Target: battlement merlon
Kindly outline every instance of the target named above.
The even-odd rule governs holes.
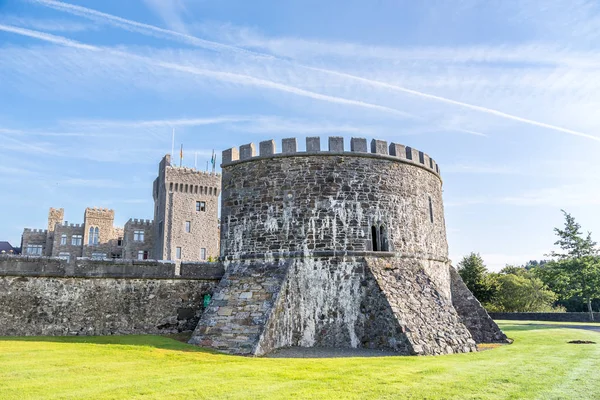
[[[388,145],[388,141],[372,139],[370,149],[366,138],[351,138],[350,145],[350,151],[345,150],[343,137],[328,137],[328,151],[321,151],[321,137],[306,137],[306,152],[298,151],[297,138],[287,138],[282,140],[282,153],[277,153],[276,144],[274,140],[263,141],[259,143],[258,152],[254,143],[245,144],[237,148],[231,148],[222,152],[222,166],[227,166],[231,164],[248,161],[276,157],[303,156],[312,155],[317,156],[338,155],[342,154],[365,157],[384,158],[415,165],[425,169],[439,176],[440,172],[439,165],[428,155],[411,147],[392,142]]]

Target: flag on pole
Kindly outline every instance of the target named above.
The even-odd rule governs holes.
[[[183,146],[181,143],[180,154],[180,167],[182,166],[183,154]]]
[[[211,160],[211,164],[214,172],[215,169],[216,158],[214,150],[214,148],[213,150]]]

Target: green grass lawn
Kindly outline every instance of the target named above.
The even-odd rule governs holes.
[[[160,399],[271,398],[359,399],[372,398],[409,399],[589,399],[600,397],[600,380],[597,375],[600,364],[600,345],[582,345],[566,344],[571,340],[590,340],[600,342],[600,333],[571,329],[530,326],[527,322],[505,321],[502,326],[508,336],[516,340],[513,344],[478,353],[431,357],[401,357],[306,359],[247,358],[223,355],[197,348],[165,337],[153,336],[27,338],[0,338],[0,399],[93,399],[152,398]]]

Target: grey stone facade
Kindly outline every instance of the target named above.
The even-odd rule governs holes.
[[[102,208],[86,208],[83,224],[70,224],[64,220],[64,209],[49,208],[48,230],[25,228],[22,238],[23,254],[27,255],[60,257],[72,261],[79,257],[115,259],[148,259],[190,261],[203,261],[218,257],[219,251],[218,201],[221,185],[220,174],[208,173],[189,168],[178,168],[170,165],[170,156],[166,155],[159,164],[159,174],[153,184],[154,212],[154,221],[138,219],[129,219],[124,228],[114,226],[114,210]],[[182,255],[178,260],[177,253],[179,247]]]
[[[262,142],[258,157],[250,144],[223,152],[221,224],[221,255],[227,271],[216,290],[213,300],[201,319],[190,342],[237,354],[262,355],[282,346],[323,346],[375,348],[395,351],[401,354],[441,354],[476,351],[474,336],[469,329],[474,323],[464,323],[469,315],[473,321],[487,316],[484,309],[461,292],[462,316],[453,305],[453,289],[446,237],[442,195],[442,184],[437,163],[423,152],[393,143],[389,146],[385,141],[372,141],[369,154],[366,139],[352,138],[350,152],[344,151],[344,143],[338,138],[329,139],[329,151],[321,151],[319,138],[307,138],[306,152],[295,152],[295,140],[283,139],[283,153],[273,154],[273,141]],[[486,329],[500,338],[501,332],[488,316]]]
[[[154,254],[152,254],[154,243],[154,226],[153,221],[147,220],[129,219],[124,228],[124,244],[123,258],[128,259],[152,259]]]
[[[221,189],[221,175],[213,173],[199,171],[194,169],[171,166],[169,154],[163,158],[159,166],[159,174],[154,183],[155,216],[154,221],[154,251],[157,259],[191,261],[198,260],[202,261],[212,257],[218,257],[219,251],[218,201]]]
[[[177,275],[175,264],[150,262],[98,261],[83,260],[72,263],[57,259],[0,256],[0,336],[67,335],[161,334],[175,333],[194,329],[204,308],[203,303],[205,294],[210,294],[223,274],[219,265],[182,265],[182,273]]]

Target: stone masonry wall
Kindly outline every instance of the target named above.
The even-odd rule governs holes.
[[[25,228],[22,237],[22,253],[27,255],[27,249],[29,245],[42,245],[42,255],[45,255],[47,252],[47,241],[48,231],[40,229],[33,229]]]
[[[148,251],[148,259],[152,259],[155,257],[153,253],[154,241],[154,225],[152,221],[148,220],[129,219],[125,226],[123,235],[124,241],[123,258],[128,259],[138,259],[138,251]],[[135,231],[143,231],[144,233],[143,241],[135,241]]]
[[[366,262],[378,283],[408,339],[412,346],[414,354],[446,354],[476,351],[476,343],[450,301],[440,291],[435,283],[416,260],[404,260],[369,257]]]
[[[54,234],[54,241],[53,245],[52,256],[57,257],[62,253],[69,253],[70,259],[74,259],[78,257],[82,257],[83,240],[84,232],[84,227],[79,224],[69,224],[67,222],[55,225]],[[73,236],[78,234],[81,238],[81,245],[73,245]],[[66,244],[62,245],[62,238],[64,234],[66,239]]]
[[[245,145],[238,161],[225,153],[223,168],[221,247],[221,255],[233,258],[255,254],[323,251],[369,251],[373,249],[372,226],[386,228],[390,252],[411,256],[427,262],[424,266],[443,292],[449,297],[448,254],[442,196],[442,183],[438,174],[437,164],[431,163],[435,168],[429,168],[429,157],[423,157],[423,164],[387,154],[387,144],[382,142],[385,153],[371,153],[331,151],[296,152],[248,156]]]
[[[122,256],[122,247],[118,245],[118,239],[123,236],[122,229],[114,228],[114,210],[102,208],[86,208],[84,216],[84,226],[83,257],[92,257],[94,253],[104,253],[106,258],[110,258],[113,254]],[[92,227],[99,227],[99,239],[97,245],[90,245],[89,240],[90,234],[89,229]]]
[[[46,250],[44,254],[46,256],[51,256],[54,251],[54,244],[55,234],[54,230],[56,225],[58,224],[62,225],[64,220],[64,208],[50,208],[48,215],[48,221],[47,230],[48,232],[46,242]]]
[[[498,326],[488,314],[484,308],[469,290],[456,270],[450,266],[452,296],[452,300],[454,307],[460,316],[461,320],[469,330],[474,339],[478,343],[494,343],[492,342],[507,343],[507,336],[502,332]]]
[[[265,354],[277,348],[294,346],[307,347],[331,347],[364,348],[394,351],[404,355],[415,354],[412,347],[375,279],[364,261],[353,257],[298,258],[291,261],[289,271],[276,304],[256,350],[257,355]]]
[[[389,259],[345,257],[300,257],[286,260],[247,260],[229,264],[226,274],[216,291],[212,302],[200,321],[190,343],[212,347],[231,353],[263,355],[281,346],[370,348],[396,351],[401,354],[440,354],[475,351],[475,343],[450,303],[416,261],[411,262],[394,258]]]
[[[155,257],[160,259],[173,260],[177,259],[177,247],[181,248],[181,260],[188,261],[201,260],[201,250],[205,248],[205,257],[217,257],[219,252],[218,215],[218,198],[221,186],[221,178],[219,174],[205,172],[190,168],[170,166],[170,158],[165,157],[161,163],[157,180],[154,185],[155,213]],[[197,211],[196,202],[205,202],[204,210]],[[186,232],[186,222],[190,222],[190,232]]]
[[[182,265],[182,276],[175,275],[175,265],[145,262],[134,264],[130,261],[116,263],[84,261],[69,263],[56,259],[17,257],[0,257],[0,336],[150,334],[175,333],[194,329],[203,310],[203,299],[205,294],[211,293],[222,275],[222,266],[214,265]]]

